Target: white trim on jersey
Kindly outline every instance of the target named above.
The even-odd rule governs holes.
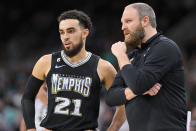
[[[64,50],[61,51],[61,56],[64,62],[68,65],[73,68],[78,67],[84,64],[89,61],[89,60],[92,55],[92,53],[90,52],[88,52],[87,57],[86,57],[82,60],[79,62],[75,64],[71,63],[67,58],[64,52]]]

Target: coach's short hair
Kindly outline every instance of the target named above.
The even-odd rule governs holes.
[[[156,20],[156,16],[154,10],[153,11],[152,7],[145,3],[135,3],[130,5],[137,10],[139,15],[140,20],[141,19],[145,17],[146,16],[150,17],[149,18],[150,23],[153,28],[156,28],[157,26]]]
[[[85,13],[81,11],[77,10],[71,10],[63,12],[62,12],[58,18],[58,20],[59,24],[62,20],[70,19],[74,19],[78,20],[80,25],[85,28],[89,29],[89,31],[90,31],[92,27],[92,23],[90,17]]]

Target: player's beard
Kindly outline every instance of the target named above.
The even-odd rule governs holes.
[[[142,40],[145,36],[145,32],[143,27],[142,26],[140,22],[139,24],[134,32],[130,32],[129,35],[129,36],[127,39],[126,37],[124,41],[128,47],[135,48],[139,46],[140,44],[141,46]]]
[[[73,45],[72,49],[66,49],[64,46],[64,51],[66,55],[66,56],[71,57],[75,56],[76,55],[80,52],[83,47],[83,43],[84,44],[82,40],[82,38],[81,36],[80,42],[76,45],[74,46],[73,44],[72,47]]]

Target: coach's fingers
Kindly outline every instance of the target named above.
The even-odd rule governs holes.
[[[147,94],[151,96],[155,95],[154,94],[154,92],[150,89],[143,94],[143,95],[147,95]]]
[[[156,83],[154,86],[143,94],[144,95],[149,94],[147,95],[153,96],[157,94],[162,86],[160,83]]]
[[[151,96],[153,96],[153,92],[150,90],[146,91],[143,95],[147,95],[147,94]]]
[[[155,88],[151,88],[149,92],[149,95],[152,96],[156,95],[158,92]]]
[[[157,94],[162,86],[161,84],[157,83],[150,89],[151,91],[151,96],[153,96]]]
[[[159,89],[163,86],[159,83],[156,83],[153,87],[157,89],[157,90],[161,90]]]
[[[153,95],[156,95],[160,89],[158,86],[154,86],[154,87],[150,89],[153,93]]]

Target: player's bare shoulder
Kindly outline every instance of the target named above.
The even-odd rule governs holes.
[[[43,56],[37,61],[41,61],[42,64],[46,65],[50,65],[51,64],[52,54],[48,54]]]
[[[116,70],[115,69],[111,63],[103,59],[100,59],[98,63],[98,67],[97,71],[100,78],[101,82],[104,82],[106,85],[108,81],[113,81],[113,78],[114,80],[116,74]]]
[[[36,63],[33,69],[33,73],[32,71],[33,76],[34,76],[39,79],[44,80],[45,78],[45,77],[49,71],[51,66],[51,64],[52,54],[49,54],[42,56]]]

